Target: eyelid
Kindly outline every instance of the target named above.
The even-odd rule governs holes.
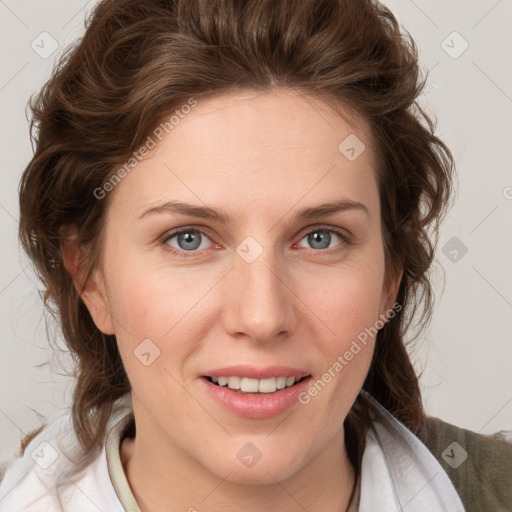
[[[344,228],[339,227],[326,224],[315,224],[303,227],[296,236],[300,236],[299,242],[307,235],[316,231],[329,231],[335,233],[342,241],[341,246],[350,245],[355,244],[355,238],[351,232]],[[192,231],[198,232],[212,241],[215,245],[220,246],[208,232],[206,227],[198,225],[187,225],[172,229],[162,235],[159,240],[162,245],[166,245],[167,240],[183,232]],[[186,257],[194,256],[206,250],[184,251],[170,246],[168,250],[174,253],[187,255]],[[340,248],[335,248],[320,250],[310,249],[315,252],[336,253],[336,251],[341,251],[344,247]]]
[[[213,244],[220,245],[214,239],[207,228],[203,226],[199,225],[186,225],[178,228],[171,229],[163,234],[158,240],[160,243],[165,244],[166,241],[175,236],[183,232],[192,231],[198,232],[206,237],[211,240]],[[200,252],[196,250],[197,251],[189,251],[192,252]],[[179,249],[172,248],[178,251]],[[182,252],[187,252],[186,250]]]
[[[348,240],[346,241],[354,242],[355,238],[352,233],[345,228],[340,227],[326,224],[316,224],[307,226],[301,230],[297,236],[301,236],[302,237],[312,232],[317,231],[321,231],[323,230],[335,232],[339,236]]]

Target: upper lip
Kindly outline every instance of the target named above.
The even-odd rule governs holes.
[[[291,377],[302,378],[311,375],[311,373],[301,368],[285,366],[271,366],[259,367],[244,365],[236,365],[213,369],[205,372],[204,371],[203,377],[226,377],[235,376],[248,378],[261,379],[276,377]]]

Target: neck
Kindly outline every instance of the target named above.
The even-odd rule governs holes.
[[[355,470],[349,461],[345,447],[343,431],[336,433],[317,455],[285,480],[278,481],[271,477],[267,483],[252,484],[245,482],[241,483],[230,480],[229,473],[223,478],[211,472],[161,433],[147,430],[137,422],[137,436],[133,439],[125,438],[121,445],[121,459],[124,471],[135,498],[142,512],[154,512],[162,510],[174,510],[210,512],[221,510],[228,512],[243,510],[261,511],[278,510],[284,512],[343,512],[347,510],[355,488],[356,478]]]

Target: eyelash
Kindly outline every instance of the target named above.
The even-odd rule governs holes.
[[[345,250],[347,245],[352,245],[354,242],[353,236],[344,230],[324,225],[320,225],[309,231],[307,231],[301,236],[300,241],[309,234],[322,231],[335,233],[340,238],[342,242],[339,247],[332,249],[328,249],[318,250],[312,249],[314,252],[325,253],[333,255]],[[210,239],[211,237],[204,231],[195,227],[187,227],[181,228],[168,232],[161,238],[161,244],[165,246],[165,250],[167,250],[173,254],[182,257],[195,257],[201,250],[183,251],[170,246],[167,242],[173,237],[182,233],[193,232],[197,232]]]

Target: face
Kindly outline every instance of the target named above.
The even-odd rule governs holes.
[[[240,482],[265,482],[284,479],[330,452],[343,448],[343,422],[364,382],[374,349],[373,328],[393,304],[395,288],[386,286],[375,154],[369,128],[362,119],[338,114],[324,101],[292,92],[281,91],[268,93],[240,92],[201,100],[148,155],[111,192],[100,262],[84,298],[99,329],[115,335],[131,385],[138,439],[149,450],[173,450],[218,477]],[[240,391],[219,387],[228,376],[230,386]],[[326,203],[337,204],[338,208],[318,208]]]

